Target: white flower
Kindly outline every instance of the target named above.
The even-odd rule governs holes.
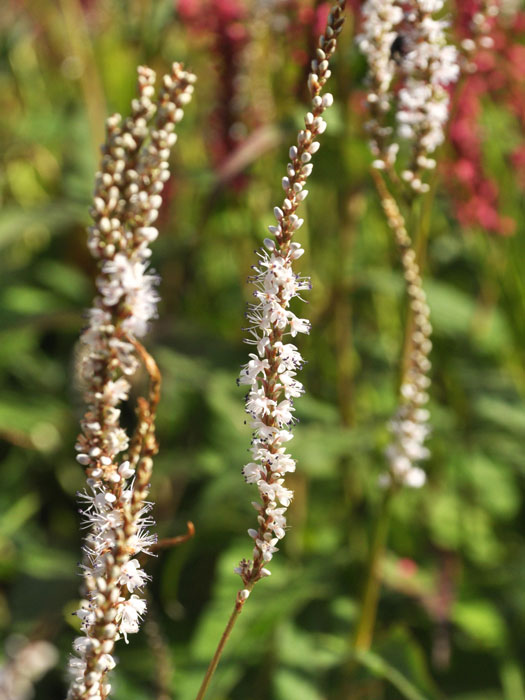
[[[148,575],[140,568],[140,564],[137,559],[132,559],[121,566],[121,574],[119,578],[119,583],[124,586],[125,585],[131,594],[136,588],[142,588],[148,579]]]
[[[120,302],[124,306],[127,316],[122,323],[123,328],[137,337],[142,337],[147,331],[149,321],[156,316],[156,307],[159,297],[155,287],[158,283],[158,278],[154,275],[146,274],[147,264],[139,260],[133,261],[122,253],[117,253],[112,260],[108,260],[102,267],[102,275],[98,281],[99,290],[107,306],[113,306]]]
[[[279,357],[278,372],[282,372],[297,369],[301,369],[304,361],[296,346],[292,344],[287,344],[277,343],[276,348]]]
[[[288,316],[290,328],[290,334],[293,338],[299,333],[309,334],[310,330],[310,322],[306,319],[301,319],[296,316],[292,312],[288,312]]]
[[[401,392],[405,402],[401,404],[395,417],[391,422],[389,427],[392,435],[392,441],[385,452],[390,468],[390,472],[397,482],[405,484],[413,488],[420,488],[425,482],[426,477],[423,470],[418,466],[418,462],[427,459],[430,453],[424,443],[430,431],[428,422],[430,416],[429,412],[421,407],[428,397],[417,390],[414,376],[410,382],[406,377]]]
[[[290,401],[286,399],[280,402],[274,409],[272,413],[273,416],[276,420],[280,427],[281,426],[286,425],[292,422],[293,418],[292,412],[295,410],[292,405]]]
[[[293,399],[303,394],[303,385],[294,377],[304,363],[298,348],[291,343],[283,344],[283,336],[310,332],[309,320],[297,316],[291,308],[293,300],[300,297],[301,291],[310,289],[310,280],[295,272],[293,266],[305,251],[291,238],[304,222],[296,211],[309,192],[304,185],[313,169],[312,156],[319,148],[318,136],[326,129],[326,122],[321,115],[334,101],[330,94],[321,95],[321,88],[330,76],[329,63],[341,25],[342,0],[338,0],[329,15],[326,34],[320,39],[317,52],[308,81],[312,102],[311,110],[305,115],[305,128],[299,131],[297,143],[290,148],[286,176],[280,181],[286,193],[282,205],[273,209],[277,224],[268,227],[275,240],[266,238],[262,249],[257,253],[258,259],[251,281],[255,288],[255,302],[249,306],[246,316],[250,324],[247,342],[256,346],[257,351],[242,368],[239,383],[250,385],[245,408],[252,418],[253,437],[251,451],[253,460],[242,468],[247,483],[257,483],[263,504],[257,504],[259,529],[249,531],[255,542],[253,562],[242,561],[237,570],[245,584],[252,584],[269,573],[261,564],[270,560],[277,549],[276,544],[285,534],[286,520],[284,514],[294,494],[284,486],[282,475],[295,470],[295,462],[286,452],[284,446],[293,436],[289,428],[293,421]]]
[[[412,467],[408,472],[405,477],[404,482],[407,486],[414,488],[421,488],[425,484],[426,480],[426,474],[422,469],[417,467]]]
[[[294,379],[297,373],[293,372],[283,372],[279,375],[279,379],[284,389],[285,395],[287,399],[296,398],[301,396],[304,391],[302,383]]]
[[[432,17],[444,4],[439,0],[367,0],[362,7],[362,32],[357,38],[357,44],[368,60],[370,89],[368,100],[371,117],[366,127],[371,136],[371,146],[375,168],[382,169],[395,163],[398,145],[390,142],[392,131],[384,117],[395,102],[399,137],[413,142],[418,168],[429,169],[434,166],[428,157],[443,141],[443,135],[449,112],[449,98],[446,87],[457,81],[459,74],[458,52],[454,46],[447,44],[446,34],[447,22]],[[411,171],[407,171],[411,177],[404,177],[414,190],[426,191],[427,186]]]
[[[272,455],[272,459],[270,461],[270,467],[273,473],[278,473],[283,474],[289,472],[294,472],[296,468],[296,463],[294,459],[288,454],[284,450],[284,448],[280,448],[279,453]]]
[[[270,521],[270,527],[278,539],[282,539],[285,535],[286,521],[284,514],[286,512],[286,508],[281,508],[267,509],[266,514]]]
[[[245,477],[247,483],[256,483],[265,476],[265,471],[261,465],[254,462],[246,464],[243,468],[243,473]]]
[[[139,527],[138,532],[128,538],[128,548],[131,554],[135,555],[141,552],[149,552],[151,545],[157,541],[156,535],[150,534],[147,527]]]
[[[103,401],[107,404],[115,406],[122,401],[125,401],[128,397],[130,386],[129,382],[123,377],[121,377],[115,381],[110,380],[105,383],[103,395]]]
[[[76,615],[80,618],[81,622],[81,629],[84,631],[90,628],[93,623],[94,625],[95,619],[95,614],[93,609],[88,609],[84,607],[77,610]]]
[[[156,106],[153,102],[155,75],[148,67],[139,67],[139,98],[132,102],[132,115],[124,122],[118,114],[109,118],[100,172],[96,176],[94,201],[92,210],[93,224],[89,229],[88,247],[98,264],[97,295],[88,314],[88,324],[81,337],[82,353],[79,365],[87,406],[76,448],[78,462],[86,468],[89,493],[82,493],[84,525],[90,527],[83,546],[84,558],[80,566],[86,583],[86,597],[77,613],[85,636],[75,640],[74,648],[81,657],[70,661],[73,679],[68,696],[69,700],[106,698],[110,689],[104,675],[115,666],[111,651],[119,633],[125,635],[136,631],[146,603],[131,592],[143,585],[148,578],[132,555],[148,551],[155,539],[147,529],[154,523],[147,514],[152,506],[144,501],[144,487],[134,502],[134,481],[126,483],[144,463],[137,465],[117,459],[118,454],[129,449],[129,436],[120,421],[120,404],[128,399],[131,378],[140,366],[135,341],[146,333],[149,323],[156,315],[158,278],[148,270],[149,245],[159,234],[152,224],[162,203],[161,191],[169,173],[167,161],[171,147],[175,142],[174,125],[182,116],[182,107],[190,100],[194,76],[175,63],[169,76],[165,76],[157,104],[170,106],[162,116],[163,128],[153,129]],[[127,601],[121,594],[126,590],[132,595]]]
[[[275,401],[266,396],[264,388],[259,388],[261,389],[253,390],[249,393],[246,403],[246,411],[255,417],[260,416],[262,417],[271,413],[275,405]]]
[[[275,545],[278,541],[277,537],[270,540],[265,540],[257,539],[256,544],[262,555],[263,560],[267,562],[271,560],[274,552],[278,551],[278,549]]]
[[[128,599],[121,598],[117,606],[117,614],[116,619],[119,633],[123,635],[124,639],[128,643],[127,635],[131,633],[136,633],[139,627],[139,623],[146,610],[146,602],[134,594]]]
[[[400,125],[399,132],[402,137],[414,140],[421,144],[427,156],[432,153],[444,140],[444,128],[448,119],[450,99],[445,87],[457,81],[459,74],[458,54],[455,46],[447,45],[446,34],[447,22],[433,19],[430,15],[441,3],[428,1],[424,3],[418,1],[421,11],[425,13],[421,19],[417,13],[409,14],[409,23],[407,28],[408,42],[411,48],[403,58],[402,68],[406,78],[404,86],[399,92],[399,106],[397,118]]]
[[[257,355],[250,353],[249,357],[253,358],[242,368],[239,383],[242,384],[252,384],[258,376],[259,374],[264,375],[265,370],[269,370],[269,363],[267,359],[262,360]]]
[[[71,656],[68,662],[68,672],[72,680],[79,682],[83,680],[86,667],[86,661],[80,658]]]
[[[260,420],[256,418],[252,423],[252,427],[258,439],[261,443],[274,442],[276,439],[281,440],[281,433],[277,427],[267,425]]]
[[[293,497],[293,492],[282,485],[283,479],[278,479],[277,481],[269,482],[262,480],[258,482],[258,485],[261,495],[266,497],[273,503],[279,501],[283,506],[288,507]]]

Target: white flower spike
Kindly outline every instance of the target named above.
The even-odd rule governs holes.
[[[244,466],[243,473],[247,482],[258,486],[261,503],[256,505],[258,513],[258,529],[249,531],[254,540],[253,561],[243,560],[236,569],[243,581],[244,590],[250,590],[258,580],[270,574],[266,566],[278,549],[277,544],[285,535],[287,525],[285,514],[294,493],[283,484],[286,473],[295,471],[295,461],[286,451],[284,446],[292,437],[291,431],[294,421],[294,400],[303,394],[303,385],[295,378],[304,362],[300,352],[290,339],[310,331],[310,321],[299,317],[291,309],[291,301],[310,288],[310,280],[294,271],[293,264],[304,252],[301,245],[291,240],[304,221],[295,213],[308,192],[303,187],[313,169],[312,156],[319,148],[318,138],[327,126],[321,115],[334,102],[331,93],[320,94],[329,76],[329,61],[336,47],[336,39],[342,28],[345,0],[338,0],[330,12],[325,33],[321,37],[308,82],[312,105],[305,117],[305,129],[298,133],[297,145],[290,147],[287,174],[282,181],[285,197],[282,205],[274,207],[274,215],[279,225],[269,227],[276,239],[265,239],[253,277],[255,303],[249,305],[247,316],[250,323],[248,343],[254,345],[257,351],[242,368],[238,383],[250,387],[246,399],[246,412],[251,416],[253,432],[252,461]],[[237,603],[242,606],[246,598],[239,594]]]
[[[165,76],[157,99],[153,102],[155,73],[145,66],[138,69],[139,98],[132,102],[132,116],[123,122],[118,114],[109,118],[100,171],[96,177],[92,225],[89,230],[88,246],[98,265],[97,295],[88,315],[88,325],[81,338],[82,356],[79,368],[87,409],[81,424],[82,430],[77,442],[77,461],[86,469],[87,490],[80,495],[84,523],[89,529],[84,545],[82,571],[84,580],[83,599],[77,614],[83,635],[74,642],[75,655],[69,661],[71,679],[68,700],[105,700],[110,691],[106,673],[116,665],[112,655],[115,641],[137,631],[146,609],[146,602],[137,595],[148,579],[136,556],[141,552],[148,552],[156,537],[148,532],[153,521],[149,514],[152,505],[146,501],[156,445],[154,433],[154,420],[160,380],[155,363],[138,342],[146,333],[150,322],[156,315],[158,278],[149,270],[150,244],[159,234],[152,225],[158,217],[163,184],[169,177],[168,158],[175,139],[174,127],[193,92],[194,76],[175,62],[170,76]],[[120,422],[120,404],[128,398],[131,380],[140,362],[144,362],[151,380],[150,399],[139,399],[137,429],[131,441]]]

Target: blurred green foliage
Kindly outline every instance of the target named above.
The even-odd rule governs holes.
[[[308,25],[291,50],[286,34],[274,33],[272,50],[254,67],[268,78],[276,119],[257,128],[274,130],[264,149],[251,148],[243,174],[225,183],[210,156],[216,134],[210,118],[220,96],[215,56],[205,35],[187,34],[173,2],[167,0],[26,2],[13,0],[0,7],[0,378],[0,445],[3,483],[0,496],[0,633],[47,639],[59,648],[63,669],[75,633],[80,541],[75,493],[83,487],[83,475],[72,454],[82,402],[75,380],[75,344],[93,293],[94,268],[84,245],[91,190],[105,114],[115,110],[126,113],[133,94],[136,64],[147,62],[161,73],[172,60],[184,60],[200,76],[194,101],[182,123],[153,263],[162,277],[160,317],[146,342],[162,368],[164,383],[158,426],[161,448],[152,485],[159,536],[176,536],[193,520],[197,535],[188,543],[151,559],[150,615],[142,633],[118,648],[119,665],[114,675],[114,700],[193,697],[231,609],[238,583],[232,567],[251,551],[246,529],[254,524],[251,493],[240,475],[250,438],[236,377],[247,351],[242,342],[243,309],[249,294],[245,281],[278,199],[288,143],[292,143],[302,114],[304,67],[296,58],[312,42]],[[307,395],[296,404],[300,421],[292,447],[300,467],[289,481],[296,494],[290,517],[291,528],[273,564],[273,576],[256,588],[240,619],[210,691],[210,700],[383,699],[524,700],[525,610],[524,462],[525,408],[525,316],[523,199],[505,159],[507,146],[524,138],[503,107],[486,103],[486,160],[504,186],[504,207],[518,221],[516,234],[506,239],[459,227],[439,186],[431,221],[425,284],[432,310],[434,329],[431,457],[425,489],[400,493],[395,502],[374,646],[371,652],[355,656],[350,645],[366,568],[370,537],[381,496],[378,483],[389,418],[393,411],[404,317],[402,277],[367,171],[370,160],[359,105],[364,70],[347,27],[333,68],[336,103],[314,171],[301,240],[307,250],[301,270],[314,281],[307,311],[314,331],[303,343]],[[65,694],[63,671],[57,667],[40,682],[36,694],[43,700]]]

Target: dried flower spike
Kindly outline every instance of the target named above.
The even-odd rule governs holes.
[[[101,170],[97,173],[88,246],[98,265],[97,295],[88,315],[88,325],[81,337],[82,357],[80,370],[87,410],[81,423],[82,431],[77,442],[77,461],[86,468],[87,490],[80,495],[84,522],[89,531],[85,541],[82,568],[84,580],[83,600],[77,613],[83,634],[73,642],[77,656],[71,658],[69,666],[71,681],[68,699],[103,700],[111,692],[106,673],[116,665],[112,653],[117,640],[137,631],[147,603],[137,594],[148,578],[136,557],[140,552],[147,552],[156,539],[147,529],[153,524],[147,499],[154,456],[157,450],[154,427],[155,413],[160,391],[160,377],[156,364],[139,342],[156,314],[158,278],[149,271],[150,244],[159,234],[154,226],[162,200],[161,192],[170,172],[168,163],[171,147],[176,143],[175,124],[182,119],[184,106],[191,100],[195,76],[175,62],[170,74],[163,77],[162,85],[155,100],[155,73],[145,66],[138,69],[139,98],[132,101],[132,115],[123,122],[119,114],[107,119],[107,138],[102,150]],[[128,398],[130,381],[141,362],[150,377],[149,397],[138,400],[136,429],[131,441],[120,422],[120,404]]]

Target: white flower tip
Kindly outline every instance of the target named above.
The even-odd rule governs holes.
[[[317,124],[317,133],[320,134],[324,133],[327,127],[327,125],[326,121],[321,118],[319,118],[319,120]]]
[[[421,488],[425,484],[426,480],[426,474],[421,468],[417,467],[412,467],[406,475],[404,479],[404,483],[411,488]]]
[[[135,470],[130,466],[130,462],[128,461],[124,461],[119,467],[118,471],[120,475],[123,479],[127,479],[131,477],[135,472]]]

